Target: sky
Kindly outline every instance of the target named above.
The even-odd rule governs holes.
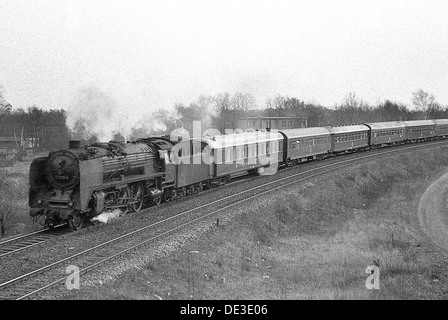
[[[82,88],[94,87],[111,96],[118,105],[143,113],[161,108],[172,108],[175,103],[189,104],[202,95],[215,95],[221,92],[246,92],[252,94],[261,107],[267,99],[279,95],[294,97],[331,107],[341,102],[350,91],[373,105],[387,99],[411,105],[412,91],[422,89],[433,94],[441,105],[448,105],[448,2],[425,0],[351,1],[223,0],[156,1],[142,0],[10,0],[0,0],[0,83],[4,88],[6,100],[15,108],[26,108],[34,104],[45,108],[72,109]]]

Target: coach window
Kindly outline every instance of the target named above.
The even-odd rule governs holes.
[[[235,159],[237,160],[242,158],[242,146],[239,146],[235,147]]]
[[[233,147],[226,147],[225,150],[225,155],[226,163],[230,163],[232,162],[233,154]]]
[[[248,157],[250,158],[254,156],[254,148],[253,150],[254,145],[250,144],[252,145],[249,145],[247,146],[248,150]]]
[[[225,155],[226,163],[228,163],[232,162],[233,154],[233,147],[226,147],[225,150]]]
[[[259,146],[259,153],[260,155],[264,155],[266,150],[266,148],[265,143],[260,143]]]
[[[192,144],[193,149],[193,153],[192,154],[194,155],[201,154],[201,143],[198,141],[193,141]]]

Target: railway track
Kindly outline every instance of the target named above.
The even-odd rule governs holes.
[[[50,229],[48,228],[41,230],[25,234],[0,242],[0,259],[23,250],[28,249],[37,245],[43,244],[43,243],[70,232],[69,228],[65,225],[60,225]]]
[[[339,158],[336,162],[321,165],[317,167],[304,170],[248,189],[238,193],[230,195],[192,209],[181,212],[102,243],[12,279],[0,284],[0,298],[21,300],[31,298],[49,289],[66,282],[67,278],[66,270],[69,265],[74,265],[78,267],[81,275],[93,269],[100,265],[139,249],[164,237],[200,223],[212,223],[216,220],[207,221],[207,219],[214,219],[219,218],[219,214],[225,210],[235,207],[243,203],[273,192],[277,190],[320,175],[355,164],[409,151],[420,149],[430,148],[448,144],[444,141],[434,141],[420,145],[409,145],[392,149],[382,149],[372,153],[364,154],[351,158]]]

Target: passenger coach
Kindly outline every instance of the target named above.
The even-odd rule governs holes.
[[[330,133],[331,137],[331,151],[336,154],[353,151],[359,149],[365,150],[369,145],[369,127],[365,125],[347,125],[349,126],[326,127]]]
[[[375,123],[366,123],[364,124],[370,128],[370,144],[377,147],[396,144],[401,143],[405,140],[406,128],[405,124],[402,122],[377,122]]]
[[[284,138],[284,143],[283,154],[284,162],[288,165],[294,165],[300,162],[318,159],[322,159],[327,156],[331,148],[331,138],[329,129],[318,127],[313,127],[311,128],[289,129],[280,131]]]
[[[221,135],[211,138],[205,137],[201,140],[208,145],[211,158],[213,160],[210,166],[210,175],[212,179],[220,178],[225,180],[229,180],[233,176],[243,175],[249,173],[259,173],[264,172],[266,167],[276,170],[279,162],[283,161],[283,137],[278,131],[257,131],[253,132],[247,132],[235,134]]]
[[[406,140],[414,141],[423,140],[430,138],[435,136],[435,131],[436,125],[433,120],[416,120],[414,121],[403,121],[406,127]]]
[[[448,119],[436,119],[438,120],[433,120],[435,124],[435,128],[436,136],[439,137],[448,137]]]

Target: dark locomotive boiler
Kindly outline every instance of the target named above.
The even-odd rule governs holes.
[[[97,143],[81,148],[79,141],[70,141],[69,149],[52,152],[47,157],[34,159],[30,168],[30,184],[29,197],[30,215],[37,219],[42,218],[46,226],[50,227],[67,221],[74,230],[82,227],[83,223],[104,211],[119,208],[125,212],[140,210],[145,203],[159,204],[163,194],[162,184],[166,170],[164,154],[172,148],[173,143],[165,138],[155,137],[141,141],[128,143],[112,141],[108,143]]]

